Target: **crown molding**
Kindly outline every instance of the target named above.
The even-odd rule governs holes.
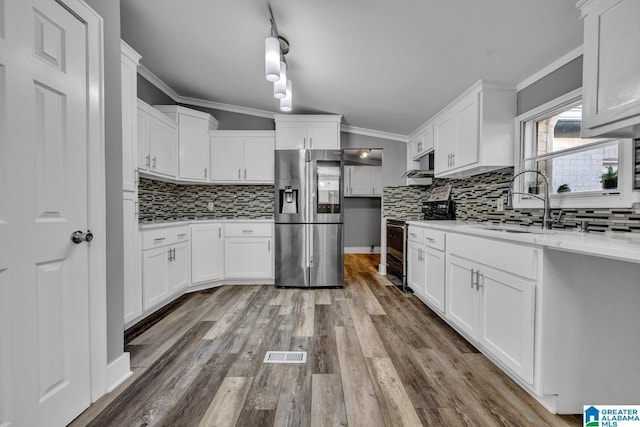
[[[407,143],[409,139],[407,135],[403,135],[399,134],[380,131],[357,127],[346,125],[341,125],[341,131],[349,133],[362,135],[397,141]]]
[[[516,90],[519,91],[525,88],[539,80],[555,71],[565,65],[574,60],[583,54],[583,45],[581,45],[564,55],[545,67],[516,85]]]
[[[274,112],[269,111],[238,106],[195,98],[179,96],[179,100],[176,102],[213,109],[238,113],[265,118],[274,119]]]
[[[143,65],[141,63],[138,68],[138,73],[143,77],[176,102],[179,102],[180,95],[171,88],[158,77]]]

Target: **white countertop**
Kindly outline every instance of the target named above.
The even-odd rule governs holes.
[[[557,230],[542,230],[538,228],[532,228],[509,225],[460,221],[407,221],[407,224],[448,231],[539,246],[549,249],[566,251],[630,262],[640,263],[640,234],[630,233],[614,233],[584,232]],[[531,233],[516,233],[489,229],[491,228],[526,230],[531,230]]]
[[[274,223],[274,218],[268,219],[203,219],[185,220],[171,221],[147,223],[139,223],[139,230],[148,230],[169,227],[190,225],[197,224],[220,223]]]

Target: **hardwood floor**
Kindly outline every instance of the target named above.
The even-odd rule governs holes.
[[[581,416],[553,416],[412,295],[404,295],[377,273],[378,255],[345,255],[345,289],[278,289],[273,286],[228,286],[186,295],[152,321],[137,325],[125,333],[126,351],[130,352],[134,375],[123,384],[91,406],[70,425],[77,426],[421,426],[582,426]],[[264,364],[266,350],[303,350],[309,352],[306,364]]]

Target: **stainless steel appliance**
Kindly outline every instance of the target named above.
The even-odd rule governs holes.
[[[342,150],[275,150],[275,285],[283,287],[340,287],[344,285],[343,236],[343,174],[344,164]]]

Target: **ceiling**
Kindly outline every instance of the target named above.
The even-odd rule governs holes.
[[[287,56],[289,78],[293,81],[293,114],[323,113],[343,115],[343,125],[401,135],[409,134],[481,78],[517,84],[582,44],[582,25],[574,0],[404,0],[397,2],[382,0],[270,0],[279,32],[289,40],[292,48]],[[272,96],[272,84],[264,78],[264,41],[270,30],[266,0],[223,1],[219,0],[121,0],[121,29],[123,39],[142,55],[141,63],[179,95],[270,112],[278,112],[279,101]]]

